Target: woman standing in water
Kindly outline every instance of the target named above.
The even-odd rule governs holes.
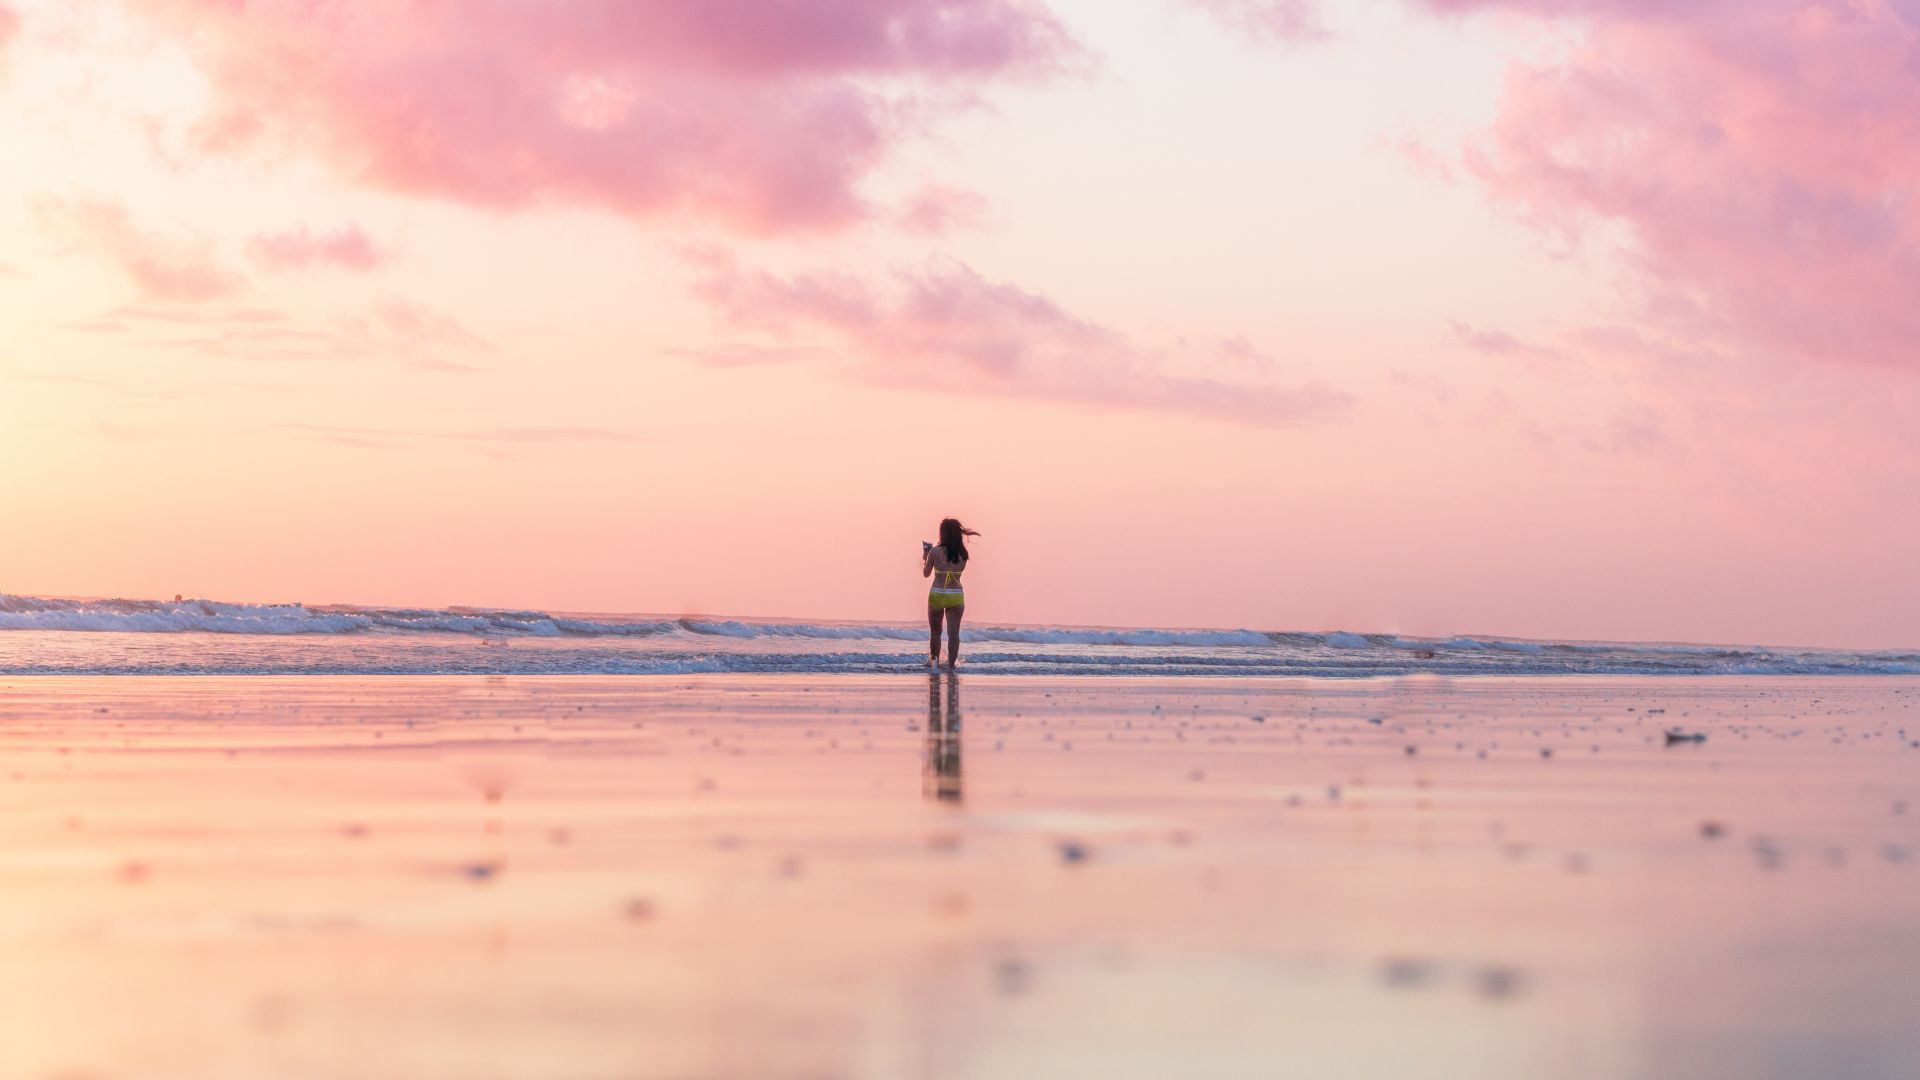
[[[963,538],[980,534],[964,527],[957,519],[946,518],[939,525],[939,544],[923,544],[923,577],[939,576],[934,582],[927,597],[930,628],[930,664],[938,664],[943,617],[947,634],[947,666],[952,669],[957,663],[960,641],[959,636],[965,601],[960,579],[970,557]]]

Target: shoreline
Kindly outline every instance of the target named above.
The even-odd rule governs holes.
[[[0,673],[39,674],[715,674],[916,674],[925,670],[925,624],[616,615],[581,616],[535,611],[351,608],[229,604],[200,601],[70,601],[0,595]],[[1179,676],[1372,676],[1376,675],[1721,674],[1920,675],[1920,650],[1855,650],[1647,642],[1559,641],[1470,637],[1426,638],[1377,633],[1007,625],[974,619],[963,632],[963,662],[972,674]]]
[[[1122,687],[1164,682],[1184,686],[1217,685],[1227,689],[1324,683],[1330,686],[1403,684],[1502,683],[1540,686],[1598,684],[1673,684],[1804,683],[1920,686],[1920,674],[1901,672],[1878,673],[1836,672],[1780,673],[1667,672],[1653,673],[1588,672],[1511,674],[1496,672],[1404,672],[1400,673],[1228,675],[1165,673],[1067,675],[987,670],[970,672],[963,663],[958,673],[911,668],[899,671],[683,672],[356,671],[134,672],[0,671],[0,680],[231,680],[239,682],[321,680],[495,680],[570,681],[763,681],[772,686],[812,681],[897,683],[912,678],[972,678],[998,683],[1057,683],[1069,686]]]

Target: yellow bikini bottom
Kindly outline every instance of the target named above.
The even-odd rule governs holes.
[[[961,589],[943,589],[935,586],[929,591],[928,604],[930,609],[945,609],[963,607],[965,602],[964,593]]]

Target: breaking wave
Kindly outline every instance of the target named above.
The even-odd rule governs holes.
[[[289,604],[240,604],[203,600],[62,599],[0,594],[0,673],[393,673],[889,673],[924,669],[925,624],[594,615],[464,607],[438,609]],[[1703,674],[1920,674],[1920,653],[1790,649],[1725,645],[1537,641],[1480,636],[1429,639],[1349,632],[1015,626],[971,622],[964,630],[969,671],[1048,675],[1379,676],[1424,673],[1452,675]]]

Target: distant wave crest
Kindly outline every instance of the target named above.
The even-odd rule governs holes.
[[[0,594],[0,673],[389,673],[614,674],[718,672],[885,673],[924,669],[925,624],[555,614],[538,610],[234,604],[207,600],[62,599]],[[1057,675],[1299,676],[1354,677],[1424,674],[1451,675],[1920,674],[1920,654],[1682,644],[1534,641],[1483,636],[1427,639],[1347,631],[1009,626],[973,621],[964,630],[970,672]],[[138,641],[113,634],[180,635]],[[197,635],[229,635],[216,645]]]
[[[51,599],[0,594],[0,629],[151,633],[308,634],[417,633],[554,637],[627,637],[680,634],[749,640],[764,639],[917,640],[927,634],[923,627],[911,625],[753,621],[694,618],[630,621],[552,615],[545,612],[468,608],[430,609],[372,608],[335,605],[314,607],[298,604],[246,605],[194,599],[176,601]],[[1137,646],[1271,646],[1271,636],[1250,630],[1185,630],[999,627],[986,625],[967,628],[971,639],[1035,644]]]

